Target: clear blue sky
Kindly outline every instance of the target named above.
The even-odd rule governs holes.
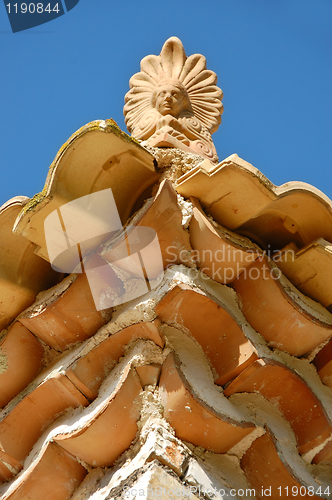
[[[1,166],[0,205],[17,194],[31,197],[43,188],[48,168],[61,146],[78,128],[94,119],[113,118],[125,130],[122,108],[129,78],[138,71],[141,58],[148,54],[159,54],[165,40],[174,34],[182,40],[187,54],[200,53],[206,56],[208,68],[215,71],[224,94],[224,112],[221,126],[213,136],[220,160],[235,152],[255,166],[277,185],[292,180],[300,180],[313,184],[332,198],[332,64],[332,0],[283,0],[149,1],[80,0],[76,7],[60,18],[36,28],[12,35],[4,4],[0,4],[1,118],[0,125]]]

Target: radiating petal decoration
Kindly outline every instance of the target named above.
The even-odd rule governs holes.
[[[187,58],[181,41],[176,37],[171,37],[165,43],[159,56],[151,55],[144,57],[141,62],[141,71],[133,76],[130,80],[130,91],[126,94],[124,111],[127,128],[136,139],[147,140],[153,146],[183,147],[188,152],[188,147],[194,152],[206,157],[213,161],[217,161],[217,155],[210,135],[219,128],[223,106],[221,102],[222,92],[216,85],[217,77],[214,72],[206,69],[206,58],[198,53]]]

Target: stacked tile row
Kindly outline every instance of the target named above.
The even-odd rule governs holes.
[[[241,161],[232,158],[217,168],[206,164],[180,179],[177,189],[188,200],[179,199],[170,181],[163,181],[154,199],[147,202],[130,223],[137,227],[149,227],[157,231],[165,274],[161,283],[150,292],[127,303],[100,311],[96,309],[86,274],[73,274],[42,295],[20,314],[4,333],[1,345],[1,400],[3,408],[0,425],[0,473],[3,499],[75,498],[75,489],[102,468],[111,467],[125,453],[140,455],[131,444],[141,444],[145,394],[153,393],[161,403],[159,427],[169,426],[183,445],[190,463],[197,463],[196,446],[205,450],[206,456],[235,457],[242,472],[231,486],[235,489],[244,484],[255,489],[256,498],[264,498],[262,491],[272,488],[271,498],[279,498],[286,488],[298,488],[303,498],[329,498],[327,470],[331,470],[332,444],[332,362],[330,297],[316,284],[323,280],[321,258],[330,264],[329,248],[332,232],[331,206],[307,187],[286,188],[277,193]],[[112,258],[112,250],[122,243],[108,241],[84,259],[94,267],[109,265],[111,275],[98,274],[98,286],[105,294],[110,290],[120,298],[125,285]],[[172,470],[187,488],[190,484],[188,468],[175,465],[174,458],[154,452],[153,459]],[[104,469],[85,498],[103,498],[96,493],[106,474]],[[313,269],[313,279],[307,279],[302,287],[303,256]],[[256,186],[252,204],[248,207],[249,190],[247,179]],[[189,209],[191,216],[185,228],[181,219]],[[302,202],[306,214],[297,217]]]

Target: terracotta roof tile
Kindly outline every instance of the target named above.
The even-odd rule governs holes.
[[[12,230],[16,218],[29,199],[25,197],[17,197],[10,200],[0,207],[0,234],[1,238],[0,257],[0,330],[7,327],[15,318],[15,317],[27,307],[34,302],[36,295],[41,291],[54,285],[61,279],[61,275],[57,272],[53,271],[49,263],[34,254],[34,245],[25,238],[20,235],[14,234]]]
[[[266,250],[281,249],[293,241],[300,248],[313,242],[318,238],[323,238],[332,242],[332,207],[331,202],[323,193],[309,185],[301,182],[290,182],[279,187],[274,185],[257,169],[237,156],[233,154],[215,167],[207,160],[180,178],[177,185],[177,191],[186,198],[193,196],[199,199],[202,205],[217,222],[230,229],[250,238]]]
[[[142,388],[139,378],[136,372],[132,369],[128,374],[126,379],[109,398],[93,417],[80,428],[69,433],[63,433],[55,437],[55,442],[80,459],[92,466],[110,466],[130,445],[134,438],[137,431],[137,420],[139,419],[140,409],[138,398]]]
[[[317,453],[314,457],[312,461],[313,464],[332,464],[332,440],[330,440],[322,449],[322,450]]]
[[[50,443],[40,456],[38,462],[28,469],[20,478],[19,484],[13,484],[3,496],[3,500],[20,500],[24,499],[43,500],[47,498],[54,500],[69,500],[75,489],[81,482],[84,478],[87,472],[85,468],[71,455],[55,443]]]
[[[156,386],[158,383],[161,371],[161,364],[155,363],[151,363],[146,365],[136,367],[136,370],[138,374],[143,388],[150,385]]]
[[[263,436],[258,438],[244,455],[241,461],[241,466],[252,488],[255,488],[257,499],[264,499],[268,497],[275,499],[278,498],[288,497],[288,493],[294,493],[294,497],[307,499],[314,498],[319,499],[320,497],[310,493],[307,486],[298,482],[295,477],[293,477],[288,468],[281,460],[274,446],[273,441],[268,433]],[[317,491],[318,488],[312,486],[311,492]]]
[[[57,293],[57,287],[52,292],[52,294],[47,301],[40,299],[33,306],[20,316],[19,321],[38,337],[51,347],[61,351],[67,348],[76,342],[80,342],[90,337],[111,318],[112,309],[106,309],[100,312],[96,308],[95,303],[86,274],[80,274],[78,275],[73,275],[71,281],[67,281],[67,286],[64,290],[62,283],[58,286],[60,293]],[[98,256],[93,254],[92,258],[95,264],[103,265],[104,261]],[[107,275],[101,288],[110,286],[109,280]],[[116,287],[119,281],[114,274],[113,282]],[[98,280],[103,279],[100,273]]]
[[[193,249],[198,252],[198,266],[202,271],[214,280],[220,283],[227,284],[232,283],[241,273],[247,267],[263,252],[247,238],[240,237],[216,223],[212,223],[205,214],[197,199],[191,198],[193,205],[193,216],[189,224],[190,239]]]
[[[13,476],[19,473],[22,468],[22,464],[9,455],[3,451],[0,450],[0,483],[6,481],[8,481],[13,478]]]
[[[0,407],[4,406],[15,396],[28,385],[31,380],[36,376],[43,366],[43,362],[44,350],[42,345],[36,337],[19,322],[15,322],[8,330],[0,344]]]
[[[201,345],[204,352],[210,361],[215,371],[215,383],[223,385],[231,380],[248,366],[256,360],[257,356],[252,345],[245,336],[240,326],[227,310],[223,308],[210,298],[186,285],[180,284],[173,288],[158,304],[155,309],[159,319],[163,322],[184,328],[186,333],[194,338]]]
[[[77,379],[87,387],[92,399],[97,397],[100,386],[103,380],[125,353],[128,344],[139,339],[148,339],[153,341],[162,348],[164,344],[161,332],[158,331],[158,321],[152,323],[141,323],[135,324],[123,329],[106,339],[84,356],[74,363],[71,369],[66,372],[67,376],[72,379],[72,373],[76,377],[73,383]],[[89,394],[85,395],[90,399]]]
[[[332,334],[332,315],[319,304],[315,303],[300,293],[282,274],[267,257],[257,259],[232,283],[241,299],[241,306],[243,314],[253,327],[260,333],[270,346],[288,352],[293,355],[300,356],[310,351],[328,339]]]
[[[227,397],[237,392],[257,392],[277,406],[285,418],[290,424],[296,436],[299,454],[303,454],[307,452],[325,441],[332,433],[332,425],[318,399],[310,390],[302,379],[289,369],[284,366],[276,364],[269,360],[257,360],[237,377],[225,390],[224,393]]]
[[[278,266],[289,280],[304,294],[316,301],[320,302],[324,306],[332,311],[332,293],[330,284],[332,279],[332,244],[325,240],[321,238],[308,245],[300,250],[293,245],[290,245],[284,248],[276,260]]]
[[[154,165],[152,156],[134,140],[119,129],[113,120],[100,120],[91,122],[74,133],[59,151],[51,166],[43,191],[31,201],[21,213],[15,224],[15,232],[22,235],[37,246],[36,250],[37,254],[48,260],[44,229],[44,221],[49,214],[63,205],[78,198],[107,188],[111,188],[120,217],[123,224],[133,212],[136,205],[158,178]],[[90,252],[98,247],[103,239],[95,242],[95,246],[88,248]]]
[[[332,388],[332,340],[330,340],[317,354],[314,359],[313,363],[316,367],[319,375],[324,384]]]
[[[181,209],[177,202],[177,195],[169,180],[164,180],[161,184],[154,198],[130,221],[130,225],[138,227],[149,227],[157,231],[163,263],[165,268],[170,265],[183,263],[187,265],[191,263],[190,258],[190,253],[192,249],[190,245],[188,232],[182,227],[182,214]],[[118,241],[109,250],[107,242],[101,253],[104,260],[111,262],[118,261],[119,255],[117,251],[117,246],[121,251],[121,245],[124,240],[124,236]],[[159,271],[158,262],[157,263],[157,272]]]
[[[191,392],[190,387],[181,373],[179,367],[174,358],[173,354],[170,354],[163,365],[159,384],[161,388],[161,401],[164,407],[164,415],[166,419],[175,430],[177,437],[183,440],[217,453],[224,453],[231,448],[254,430],[255,426],[249,423],[237,423],[219,415],[210,408],[208,408]]]
[[[60,416],[63,411],[69,408],[74,408],[81,405],[86,406],[89,402],[65,375],[58,375],[47,380],[28,395],[23,398],[17,405],[0,423],[0,442],[2,450],[21,463],[29,453],[35,443],[47,426]]]

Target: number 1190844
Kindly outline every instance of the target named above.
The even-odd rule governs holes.
[[[14,4],[8,3],[6,6],[8,10],[8,14],[17,14],[19,13],[24,14],[28,13],[32,14],[37,13],[43,14],[41,13],[59,13],[60,11],[58,3],[56,3],[52,8],[49,2],[45,7],[43,3],[19,3],[21,4],[16,3]]]
[[[279,486],[278,489],[280,497],[295,497],[297,498],[303,496],[303,497],[308,496],[319,496],[330,497],[330,488],[328,487],[324,489],[323,487],[315,488],[313,486],[305,487],[306,486],[296,487],[298,486],[288,487],[289,486],[283,487]]]

